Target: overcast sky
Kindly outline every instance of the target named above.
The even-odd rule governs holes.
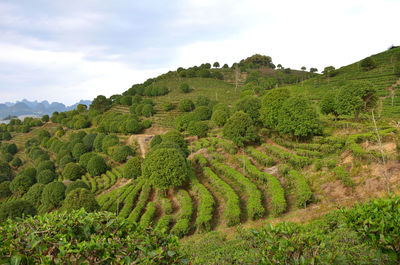
[[[272,56],[273,63],[294,69],[315,67],[321,70],[328,65],[340,67],[387,49],[391,45],[400,45],[399,20],[400,0],[325,1],[321,0],[288,1],[246,0],[184,0],[180,1],[152,0],[140,1],[118,0],[109,1],[75,0],[35,0],[0,0],[0,102],[22,100],[20,99],[58,101],[69,105],[83,99],[91,99],[100,94],[108,96],[121,93],[135,83],[140,83],[159,74],[182,67],[187,67],[207,62],[232,63],[256,53]]]

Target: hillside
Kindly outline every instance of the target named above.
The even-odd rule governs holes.
[[[370,57],[376,62],[372,70],[364,70],[358,62],[323,75],[288,68],[276,69],[269,56],[255,55],[241,61],[232,68],[211,68],[210,64],[172,71],[133,86],[120,95],[95,97],[89,109],[82,107],[39,119],[11,120],[9,124],[0,124],[1,155],[0,166],[0,221],[30,215],[59,219],[58,212],[73,213],[64,217],[73,220],[85,213],[73,211],[84,207],[86,211],[100,213],[91,215],[87,225],[93,227],[92,220],[109,220],[115,217],[102,212],[114,213],[118,221],[105,221],[107,228],[120,220],[122,225],[135,223],[133,231],[153,239],[162,231],[180,238],[186,257],[194,264],[248,264],[253,250],[257,260],[266,264],[309,264],[315,261],[325,264],[329,261],[357,264],[356,254],[364,257],[361,265],[379,260],[378,264],[387,264],[398,259],[398,236],[392,230],[398,223],[397,214],[389,215],[396,220],[380,221],[381,241],[376,243],[376,229],[372,227],[368,235],[362,233],[363,218],[372,223],[386,214],[371,216],[366,209],[364,217],[353,217],[362,210],[349,210],[339,214],[333,210],[400,193],[400,139],[396,119],[400,113],[396,94],[397,70],[400,48],[395,48]],[[157,250],[147,245],[140,249],[140,260],[144,263],[144,249],[152,249],[148,263],[157,263],[155,258],[177,257],[175,241],[161,236],[163,244]],[[346,111],[335,116],[320,111],[320,105],[328,91],[335,91],[333,108],[343,105]],[[367,90],[363,85],[352,85],[354,80],[368,80],[376,89]],[[394,206],[398,205],[397,197],[377,202]],[[344,86],[353,92],[350,97],[340,98]],[[300,239],[301,245],[284,236],[292,233]],[[318,259],[312,255],[325,246]],[[155,230],[155,235],[143,231],[151,227]],[[389,206],[373,211],[392,211]],[[286,244],[283,252],[276,242]],[[360,120],[354,120],[358,113],[362,116]],[[32,218],[25,221],[31,227]],[[378,114],[371,118],[372,109]],[[230,243],[238,249],[229,248]],[[393,91],[393,106],[390,96]]]
[[[362,60],[346,66],[344,66],[332,72],[329,77],[323,75],[309,79],[297,85],[291,86],[288,88],[295,94],[303,95],[313,100],[321,100],[327,91],[335,90],[352,80],[363,80],[371,82],[377,90],[381,101],[380,105],[382,106],[380,110],[382,116],[389,118],[399,118],[400,114],[400,106],[399,95],[395,91],[399,88],[400,78],[400,47],[395,47],[384,52],[370,56],[374,60],[376,64],[374,68],[370,70],[362,69],[361,64]]]

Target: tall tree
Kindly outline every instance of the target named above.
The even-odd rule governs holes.
[[[90,106],[90,109],[93,109],[98,111],[102,113],[109,109],[111,106],[111,100],[106,98],[105,96],[101,95],[99,95],[93,100]]]
[[[219,62],[214,62],[213,67],[215,68],[219,68],[220,66]]]
[[[349,115],[353,114],[356,122],[358,121],[360,113],[369,111],[374,108],[377,104],[378,99],[377,92],[372,83],[368,81],[351,81],[340,89],[337,99],[337,112],[341,115]]]

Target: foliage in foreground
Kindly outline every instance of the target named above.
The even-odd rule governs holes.
[[[0,227],[0,251],[3,262],[14,264],[57,264],[67,262],[97,264],[176,264],[182,262],[182,256],[178,251],[178,243],[175,237],[161,233],[155,230],[143,229],[125,220],[120,220],[113,214],[107,212],[89,213],[81,210],[70,213],[52,213],[16,221],[9,220]]]
[[[191,258],[192,264],[398,264],[400,235],[399,231],[400,223],[400,197],[384,199],[377,199],[357,206],[351,209],[333,212],[306,225],[282,222],[274,226],[270,225],[258,230],[239,230],[237,236],[229,240],[217,232],[210,233],[199,239],[191,239],[185,242],[183,249]]]

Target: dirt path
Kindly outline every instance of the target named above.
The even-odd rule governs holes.
[[[139,147],[141,155],[144,158],[149,149],[150,142],[154,135],[150,134],[139,134],[135,135],[132,135],[128,138],[127,145],[132,145],[133,141],[136,141]]]

